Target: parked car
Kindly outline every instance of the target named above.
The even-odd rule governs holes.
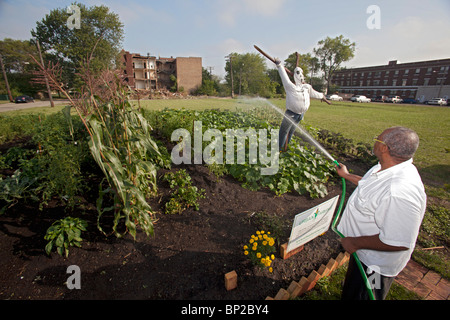
[[[401,103],[403,101],[400,96],[389,96],[386,100],[386,102],[395,103]]]
[[[414,104],[419,103],[419,101],[413,98],[406,98],[402,101],[403,103]]]
[[[358,102],[362,103],[363,102],[367,102],[365,103],[371,102],[371,99],[370,99],[365,96],[361,95],[356,95],[354,96],[349,100],[353,102]]]
[[[384,96],[377,96],[373,99],[370,101],[377,102],[385,102],[388,97],[383,95]]]
[[[15,102],[16,103],[21,103],[34,102],[34,99],[33,98],[29,96],[23,95],[24,96],[20,96],[16,97]]]
[[[328,100],[337,101],[343,101],[343,98],[336,94],[331,95],[328,99]]]
[[[447,105],[447,100],[446,100],[442,98],[434,98],[429,100],[428,100],[427,104],[432,105],[438,105],[442,106],[443,105]]]

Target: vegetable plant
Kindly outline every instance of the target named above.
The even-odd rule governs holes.
[[[69,253],[69,247],[74,246],[81,247],[81,242],[83,241],[81,237],[81,232],[86,230],[87,226],[87,222],[83,220],[78,218],[67,217],[56,221],[47,229],[44,239],[49,241],[48,242],[45,248],[46,253],[50,254],[53,248],[56,247],[56,250],[59,255],[68,257]]]
[[[163,179],[169,182],[170,187],[173,191],[170,199],[165,205],[165,212],[168,214],[178,214],[182,212],[186,209],[193,206],[195,210],[199,210],[199,204],[198,200],[204,197],[204,189],[199,190],[197,187],[192,185],[191,178],[186,171],[187,170],[182,169],[175,172],[169,172],[165,174]]]

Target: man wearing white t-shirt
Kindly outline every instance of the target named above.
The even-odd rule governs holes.
[[[341,164],[336,170],[340,176],[358,186],[349,199],[337,229],[346,237],[340,240],[345,250],[350,253],[356,252],[358,257],[370,278],[374,279],[374,272],[378,279],[372,289],[376,299],[382,300],[386,297],[393,280],[407,264],[414,249],[419,230],[426,208],[426,196],[421,178],[415,166],[412,159],[419,145],[419,138],[415,132],[407,128],[401,127],[393,127],[386,130],[376,138],[373,151],[379,162],[362,177],[349,173],[345,166]],[[352,299],[363,300],[369,298],[363,279],[352,257],[350,261],[341,299]]]

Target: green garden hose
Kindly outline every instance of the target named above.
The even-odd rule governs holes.
[[[342,233],[338,231],[336,227],[337,221],[338,221],[342,211],[345,200],[346,188],[346,182],[344,178],[342,178],[342,189],[343,189],[341,198],[336,215],[332,223],[331,229],[341,238],[345,238],[345,237]],[[375,300],[375,299],[371,286],[364,269],[355,251],[352,255],[355,260],[358,267],[365,283],[366,287],[370,300]],[[339,167],[340,167],[339,163],[335,160],[333,162]]]

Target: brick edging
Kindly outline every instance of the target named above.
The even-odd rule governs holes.
[[[278,292],[274,298],[269,296],[265,300],[286,300],[298,297],[311,290],[314,288],[318,280],[324,277],[328,276],[334,271],[339,268],[349,260],[350,256],[349,252],[341,252],[335,259],[331,258],[327,264],[328,265],[321,265],[317,271],[313,270],[308,277],[303,277],[297,282],[293,280],[287,289],[281,288]]]

